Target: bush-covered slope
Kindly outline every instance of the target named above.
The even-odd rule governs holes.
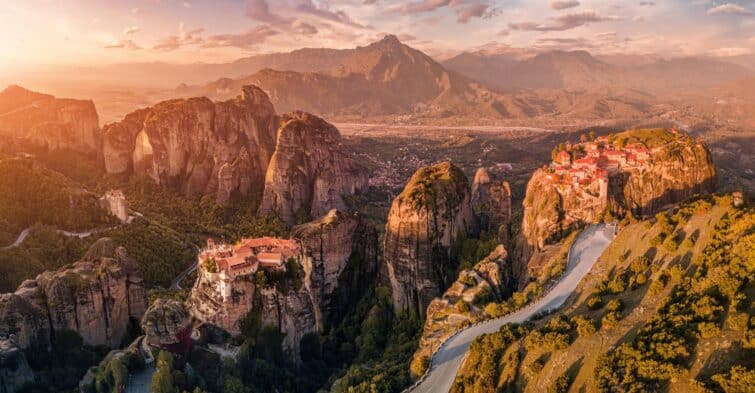
[[[734,208],[730,196],[690,201],[671,212],[658,214],[655,219],[626,225],[579,287],[569,304],[560,314],[525,326],[525,334],[513,327],[503,327],[499,333],[479,338],[473,346],[457,377],[453,392],[495,392],[499,391],[554,392],[625,392],[658,391],[684,392],[705,391],[742,392],[752,386],[755,340],[753,309],[755,262],[755,213],[752,208]]]
[[[8,158],[0,160],[0,232],[0,246],[5,246],[13,242],[23,229],[36,223],[53,225],[60,229],[75,230],[89,229],[112,221],[105,211],[99,207],[96,196],[88,193],[69,179],[30,160],[22,159]]]

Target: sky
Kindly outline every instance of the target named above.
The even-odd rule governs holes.
[[[659,54],[663,56],[709,55],[723,57],[755,54],[755,0],[408,0],[404,1],[386,0],[1,0],[0,5],[0,70],[22,70],[61,65],[93,65],[137,62],[220,63],[255,54],[284,51],[305,47],[349,48],[375,41],[388,33],[396,35],[407,44],[441,59],[466,50],[518,48],[588,50],[595,54]]]

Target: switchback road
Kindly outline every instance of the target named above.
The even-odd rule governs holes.
[[[523,323],[539,313],[554,310],[560,307],[574,291],[581,280],[587,274],[614,237],[614,227],[606,225],[593,225],[584,230],[573,243],[567,264],[567,269],[558,283],[542,298],[516,312],[497,319],[490,320],[464,330],[443,344],[433,358],[429,373],[424,380],[410,391],[414,393],[434,393],[449,392],[458,370],[473,340],[480,335],[496,332],[502,325],[510,323]]]

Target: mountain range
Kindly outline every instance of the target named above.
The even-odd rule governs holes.
[[[754,77],[753,67],[746,67],[747,59],[737,59],[740,64],[710,57],[663,58],[659,56],[595,56],[585,51],[491,49],[465,52],[441,62],[401,42],[396,36],[389,35],[375,43],[351,49],[305,48],[285,53],[255,55],[227,63],[173,65],[161,63],[123,64],[75,70],[61,69],[57,78],[65,77],[70,86],[52,90],[58,95],[77,96],[85,94],[95,101],[105,121],[120,119],[125,113],[167,98],[204,96],[218,100],[234,98],[244,85],[254,84],[263,88],[279,111],[303,110],[340,119],[391,116],[406,120],[425,122],[454,118],[482,123],[502,120],[540,117],[572,120],[633,119],[647,116],[654,105],[677,100],[680,95],[708,93],[711,88],[722,86],[735,80]],[[150,88],[147,95],[115,94],[112,86],[100,92],[75,92],[71,81],[80,79],[92,82],[105,78],[116,79],[130,92],[140,88]]]

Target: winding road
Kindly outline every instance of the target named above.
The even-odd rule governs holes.
[[[523,323],[539,313],[555,310],[561,306],[574,291],[581,280],[587,274],[603,252],[614,238],[614,227],[606,225],[592,225],[586,229],[577,237],[570,251],[566,271],[559,282],[541,299],[513,313],[500,318],[484,322],[462,331],[444,343],[436,353],[433,358],[429,372],[419,385],[406,391],[414,393],[437,393],[449,391],[466,354],[473,340],[480,335],[492,333],[498,331],[501,326],[508,323]]]
[[[196,270],[198,266],[196,261],[193,261],[191,265],[186,269],[179,274],[171,283],[169,289],[176,290],[181,289],[180,283],[190,274]],[[192,244],[196,250],[198,255],[202,251],[196,244]]]

